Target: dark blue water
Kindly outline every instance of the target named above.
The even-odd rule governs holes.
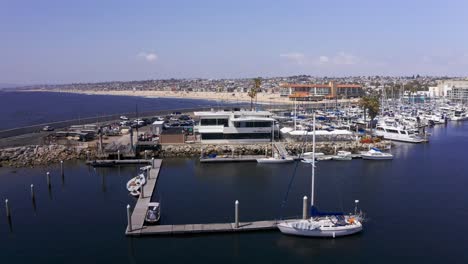
[[[157,262],[168,263],[252,263],[467,263],[468,219],[468,179],[465,150],[468,143],[468,122],[433,128],[430,144],[399,144],[391,150],[395,155],[394,161],[374,161],[354,160],[349,162],[327,161],[318,163],[317,178],[317,203],[321,210],[352,210],[355,198],[359,200],[368,217],[364,232],[358,235],[336,239],[315,239],[286,236],[276,231],[233,234],[172,237],[126,238],[124,234],[126,223],[125,207],[127,203],[134,204],[134,199],[128,196],[124,186],[126,181],[136,173],[136,167],[90,169],[80,162],[66,162],[66,174],[63,184],[56,165],[33,169],[0,168],[0,199],[10,198],[12,210],[12,231],[6,220],[3,203],[0,212],[0,263],[139,263]],[[239,198],[241,220],[270,219],[301,214],[302,195],[309,195],[310,167],[300,162],[287,202],[281,207],[295,165],[258,165],[254,163],[232,164],[202,164],[190,159],[164,159],[156,195],[162,199],[162,223],[167,224],[233,221],[234,201]],[[37,203],[35,211],[28,195],[31,182],[37,187]],[[47,192],[45,173],[49,169],[52,173],[52,191]]]
[[[123,113],[135,113],[138,105],[138,112],[199,107],[219,106],[221,102],[215,101],[187,99],[165,98],[147,98],[128,96],[86,95],[79,94],[40,92],[0,92],[0,130],[5,129],[40,124],[49,122],[90,117],[94,117],[98,120],[100,116]]]

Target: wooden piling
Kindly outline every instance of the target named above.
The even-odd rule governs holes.
[[[239,228],[239,202],[237,199],[235,202],[235,228]]]
[[[50,172],[47,172],[46,175],[47,180],[47,184],[48,188],[52,188],[51,187]]]
[[[309,197],[305,196],[303,198],[303,217],[302,217],[304,220],[308,218],[308,198]]]
[[[32,184],[30,186],[31,198],[34,202],[35,198],[34,185]]]
[[[132,227],[131,214],[130,205],[127,205],[127,215],[128,229],[127,227],[128,231],[128,232],[132,232]]]
[[[5,201],[6,216],[9,218],[11,217],[11,211],[10,213],[9,202],[7,198]]]

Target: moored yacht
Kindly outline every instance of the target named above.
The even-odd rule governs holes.
[[[318,211],[314,204],[315,165],[316,164],[314,155],[312,155],[311,170],[311,180],[312,184],[311,193],[311,216],[309,219],[286,221],[280,222],[277,226],[283,234],[310,237],[332,237],[332,238],[354,234],[360,232],[363,228],[361,221],[362,221],[361,214],[357,215],[357,199],[354,215],[345,215],[342,213],[322,213]],[[313,131],[313,153],[315,153],[315,116],[314,114]]]
[[[385,139],[396,141],[406,142],[413,143],[421,143],[427,141],[427,140],[415,134],[414,130],[404,128],[382,125],[377,125],[377,126],[375,130],[375,135],[378,136],[382,137]]]

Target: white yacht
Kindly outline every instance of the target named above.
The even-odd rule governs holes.
[[[361,215],[357,215],[357,205],[358,201],[356,200],[355,215],[345,215],[341,213],[319,213],[314,204],[314,194],[315,172],[315,161],[311,165],[312,186],[311,191],[311,216],[309,219],[288,221],[283,221],[277,225],[280,231],[285,234],[292,235],[310,237],[334,237],[332,238],[354,234],[360,232],[363,228],[361,221]],[[315,133],[313,135],[313,152],[315,152]],[[315,132],[315,114],[314,116],[313,131]],[[315,160],[314,154],[311,161]]]
[[[465,110],[463,109],[456,109],[450,117],[450,120],[453,121],[463,121],[468,120],[468,116]]]
[[[368,160],[391,160],[393,159],[393,155],[390,153],[385,153],[380,150],[381,149],[376,148],[372,148],[372,149],[368,151],[361,154],[362,158]]]
[[[413,143],[421,143],[427,141],[427,140],[415,134],[414,130],[398,127],[389,126],[385,125],[377,125],[376,129],[375,130],[375,135],[383,137],[385,139],[396,141],[406,142]]]

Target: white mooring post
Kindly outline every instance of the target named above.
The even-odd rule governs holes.
[[[47,184],[47,185],[50,189],[51,187],[50,172],[46,172]]]
[[[34,185],[32,184],[30,185],[31,193],[31,199],[34,200],[35,200]]]
[[[132,228],[131,215],[130,205],[127,205],[127,216],[128,228],[128,232],[132,232]]]
[[[118,161],[119,159],[120,161],[120,150],[117,150]]]
[[[64,173],[63,160],[60,161],[61,170],[61,174],[63,177]]]
[[[11,217],[11,211],[10,213],[9,202],[7,198],[5,201],[6,215],[8,218]]]
[[[303,198],[303,218],[304,220],[308,218],[308,198],[309,197],[305,196]]]
[[[153,169],[155,168],[155,161],[154,156],[151,161],[152,170]]]
[[[142,200],[144,197],[144,186],[141,186],[140,197]]]
[[[144,153],[144,159],[147,160],[147,150],[145,150]]]
[[[238,228],[239,226],[239,202],[237,199],[235,202],[235,228]]]

